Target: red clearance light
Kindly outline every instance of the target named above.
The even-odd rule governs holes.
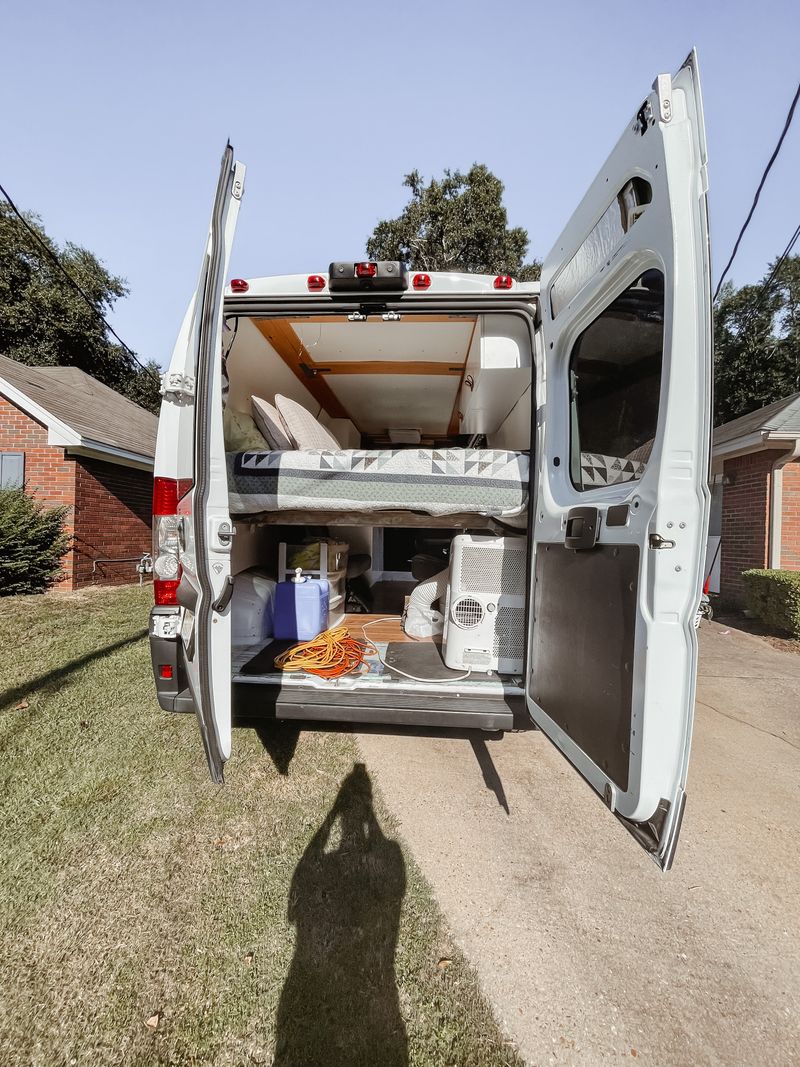
[[[246,280],[237,278],[238,279],[232,279],[230,283],[231,290],[235,293],[246,293],[249,289],[249,284]]]
[[[431,278],[429,274],[425,273],[414,274],[412,281],[413,288],[416,290],[427,290],[431,285]]]
[[[308,291],[319,291],[325,288],[326,280],[322,275],[316,274],[308,275],[307,282]]]
[[[513,278],[509,275],[505,274],[501,274],[496,276],[493,283],[495,289],[507,290],[512,288],[513,284]]]
[[[173,680],[173,666],[170,664],[161,664],[159,667],[159,675],[161,679],[168,680]]]
[[[355,275],[359,278],[364,278],[375,277],[377,273],[377,264],[374,262],[363,262],[355,264]]]

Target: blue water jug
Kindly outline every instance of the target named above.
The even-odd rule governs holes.
[[[307,641],[317,637],[328,625],[329,593],[329,582],[325,580],[308,578],[302,575],[301,568],[297,568],[294,576],[291,580],[278,583],[275,596],[274,627],[274,638],[281,640]]]

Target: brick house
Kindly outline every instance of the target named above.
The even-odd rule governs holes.
[[[0,486],[25,485],[32,494],[48,505],[68,505],[66,524],[72,544],[63,561],[64,576],[57,588],[74,589],[93,584],[122,584],[137,579],[136,562],[151,549],[151,500],[157,417],[82,371],[72,367],[29,367],[0,355]]]
[[[800,397],[798,393],[720,426],[714,431],[712,457],[712,510],[709,537],[709,563],[721,537],[721,547],[710,587],[729,603],[741,605],[745,599],[741,571],[765,567],[800,570]]]

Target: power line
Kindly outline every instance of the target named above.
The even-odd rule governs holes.
[[[139,367],[160,381],[160,377],[150,368],[144,365],[133,351],[122,339],[99,310],[85,291],[66,269],[61,262],[59,258],[27,221],[1,183],[0,192],[18,219],[36,243],[53,262],[69,283],[78,293],[97,317]]]
[[[716,301],[723,283],[739,249],[740,244],[752,218],[759,200],[760,195],[769,173],[780,152],[781,148],[792,122],[796,106],[800,97],[800,85],[799,83],[786,117],[783,128],[775,148],[765,168],[755,194],[747,216],[736,240],[733,250],[720,278],[714,294],[714,300]]]
[[[798,225],[781,254],[776,261],[768,277],[763,281],[754,295],[754,301],[738,333],[747,339],[747,332],[754,323],[757,315],[765,299],[769,294],[770,287],[778,275],[783,264],[791,253],[795,245],[800,238],[800,225]]]
[[[792,251],[800,236],[800,225],[798,225],[783,252],[776,262],[769,276],[762,285],[759,295],[753,310],[753,315],[757,312],[768,292],[770,286],[777,276],[781,267]]]

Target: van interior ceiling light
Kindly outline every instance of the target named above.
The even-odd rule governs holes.
[[[231,290],[235,293],[246,293],[249,289],[249,283],[243,279],[237,278],[231,280],[230,285]]]
[[[191,487],[190,481],[180,482],[175,479],[155,477],[153,485],[153,506],[152,511],[153,533],[153,553],[154,597],[156,605],[177,605],[177,591],[180,580],[180,571],[178,521],[178,501]]]
[[[513,279],[510,275],[504,274],[500,274],[495,277],[493,284],[495,289],[504,290],[512,289],[513,284]]]

